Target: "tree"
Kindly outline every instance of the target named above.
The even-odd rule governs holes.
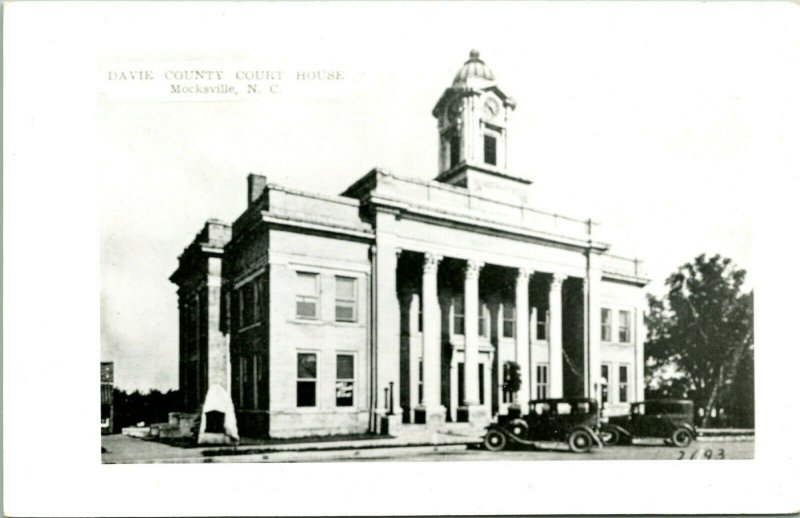
[[[662,298],[648,296],[650,310],[647,316],[648,340],[645,349],[648,359],[650,389],[663,396],[690,397],[704,408],[702,427],[707,424],[711,409],[731,392],[736,383],[743,384],[738,390],[753,393],[752,378],[747,388],[748,377],[737,376],[739,365],[753,346],[753,292],[745,293],[742,289],[747,271],[737,268],[731,260],[718,255],[708,258],[701,254],[691,263],[684,264],[665,281],[669,292]]]
[[[141,421],[150,424],[167,421],[169,412],[179,410],[182,405],[181,395],[179,391],[169,390],[163,393],[153,388],[147,393],[142,393],[137,390],[130,393],[114,388],[114,420],[115,432],[120,431],[123,427],[134,426]]]
[[[511,361],[507,361],[504,363],[503,374],[503,390],[507,393],[512,395],[511,401],[516,401],[516,395],[521,387],[521,369],[518,363]]]

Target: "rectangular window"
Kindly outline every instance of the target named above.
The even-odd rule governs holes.
[[[248,326],[254,323],[255,290],[254,283],[248,283],[240,288],[240,290],[243,294],[243,313],[244,315],[242,325],[244,326]]]
[[[337,354],[336,377],[336,407],[352,407],[354,404],[354,384],[355,380],[354,371],[354,356],[349,354]]]
[[[484,337],[488,337],[489,325],[488,316],[483,304],[479,304],[478,317],[478,330],[479,336]]]
[[[253,394],[253,408],[258,409],[266,409],[266,397],[261,392],[264,382],[264,375],[265,371],[263,363],[263,355],[259,354],[254,354],[252,358],[252,367],[253,371],[252,380],[252,385],[251,390]]]
[[[202,301],[200,296],[195,296],[195,315],[196,313],[195,322],[196,326],[195,331],[195,338],[197,341],[197,346],[199,350],[199,346],[201,338],[202,320]]]
[[[464,335],[464,300],[462,295],[456,295],[453,299],[453,334],[458,335]]]
[[[484,384],[485,382],[485,364],[479,364],[478,367],[479,381],[478,379],[479,403],[480,405],[484,405],[485,403]]]
[[[238,387],[239,391],[239,403],[241,407],[247,409],[252,408],[251,401],[252,392],[248,390],[250,383],[250,363],[248,358],[242,355],[239,359],[239,383]]]
[[[630,311],[619,311],[619,342],[624,343],[630,343]]]
[[[458,135],[454,133],[449,139],[449,146],[450,162],[449,167],[451,168],[457,165],[460,161],[460,139]]]
[[[419,360],[418,388],[418,404],[422,405],[423,401],[423,388],[424,390],[423,377],[424,373],[423,366],[423,360]]]
[[[465,367],[463,362],[459,362],[457,368],[457,375],[458,399],[457,397],[458,406],[464,406],[465,402]]]
[[[619,394],[619,402],[624,403],[628,402],[628,388],[629,384],[628,379],[628,365],[619,365],[619,376],[618,380]]]
[[[609,399],[610,373],[610,369],[608,364],[602,364],[601,367],[601,405],[604,406],[608,403]]]
[[[316,407],[317,364],[317,356],[313,353],[299,353],[297,359],[297,407]]]
[[[260,309],[261,287],[260,281],[257,278],[253,283],[253,303],[252,307],[253,317],[252,321],[254,323],[259,321],[261,312]]]
[[[497,141],[496,137],[489,135],[484,135],[484,162],[491,165],[497,165]]]
[[[423,310],[422,299],[420,296],[419,300],[418,321],[418,332],[422,333],[424,328],[423,325]]]
[[[319,285],[318,281],[319,275],[314,273],[297,272],[296,303],[296,317],[306,319],[318,319]]]
[[[612,339],[612,313],[610,309],[606,308],[601,308],[601,340],[605,342],[610,342]]]
[[[515,335],[514,331],[515,325],[516,316],[515,307],[510,304],[503,304],[503,329],[502,333],[503,337],[509,338],[513,338]]]
[[[240,288],[236,290],[237,296],[237,318],[237,329],[246,326],[245,313],[244,294],[243,290]]]
[[[357,319],[357,288],[356,279],[352,278],[342,277],[336,276],[336,298],[335,317],[337,322],[355,322]]]
[[[536,399],[546,399],[548,396],[548,364],[538,364],[536,372],[537,373],[536,384]]]
[[[547,322],[548,312],[545,310],[537,310],[536,315],[536,340],[547,340]]]

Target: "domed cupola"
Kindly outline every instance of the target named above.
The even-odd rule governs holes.
[[[470,57],[459,70],[454,78],[452,86],[455,88],[483,88],[494,84],[495,78],[494,74],[491,70],[480,57],[480,53],[474,49],[470,53]]]
[[[457,72],[451,86],[445,89],[433,109],[433,116],[437,119],[439,138],[439,172],[437,181],[465,188],[477,193],[506,200],[515,198],[521,201],[526,199],[530,180],[510,173],[508,159],[508,131],[511,115],[516,106],[515,101],[498,86],[493,72],[481,58],[478,50],[472,50],[468,59]]]

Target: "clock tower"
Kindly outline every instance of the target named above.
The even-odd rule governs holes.
[[[446,89],[434,107],[433,114],[437,119],[440,143],[439,148],[439,172],[436,181],[466,188],[484,196],[526,202],[530,180],[511,174],[508,167],[508,128],[511,115],[516,105],[515,101],[501,90],[496,83],[494,74],[481,58],[478,51],[472,50],[469,58],[456,74],[451,87]]]

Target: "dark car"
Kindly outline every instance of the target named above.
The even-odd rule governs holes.
[[[668,443],[680,447],[687,447],[697,436],[697,431],[693,423],[694,417],[694,403],[689,400],[667,399],[631,403],[629,414],[609,417],[607,422],[601,426],[601,435],[606,445],[622,444],[630,444],[634,438],[661,438],[666,439]]]
[[[522,446],[535,446],[537,441],[549,441],[566,442],[572,452],[589,452],[595,445],[602,447],[602,441],[598,433],[599,421],[598,405],[596,400],[587,398],[567,398],[565,399],[550,399],[530,401],[528,415],[522,416],[512,414],[498,416],[498,421],[489,425],[483,443],[486,449],[492,451],[499,451],[511,445]]]

